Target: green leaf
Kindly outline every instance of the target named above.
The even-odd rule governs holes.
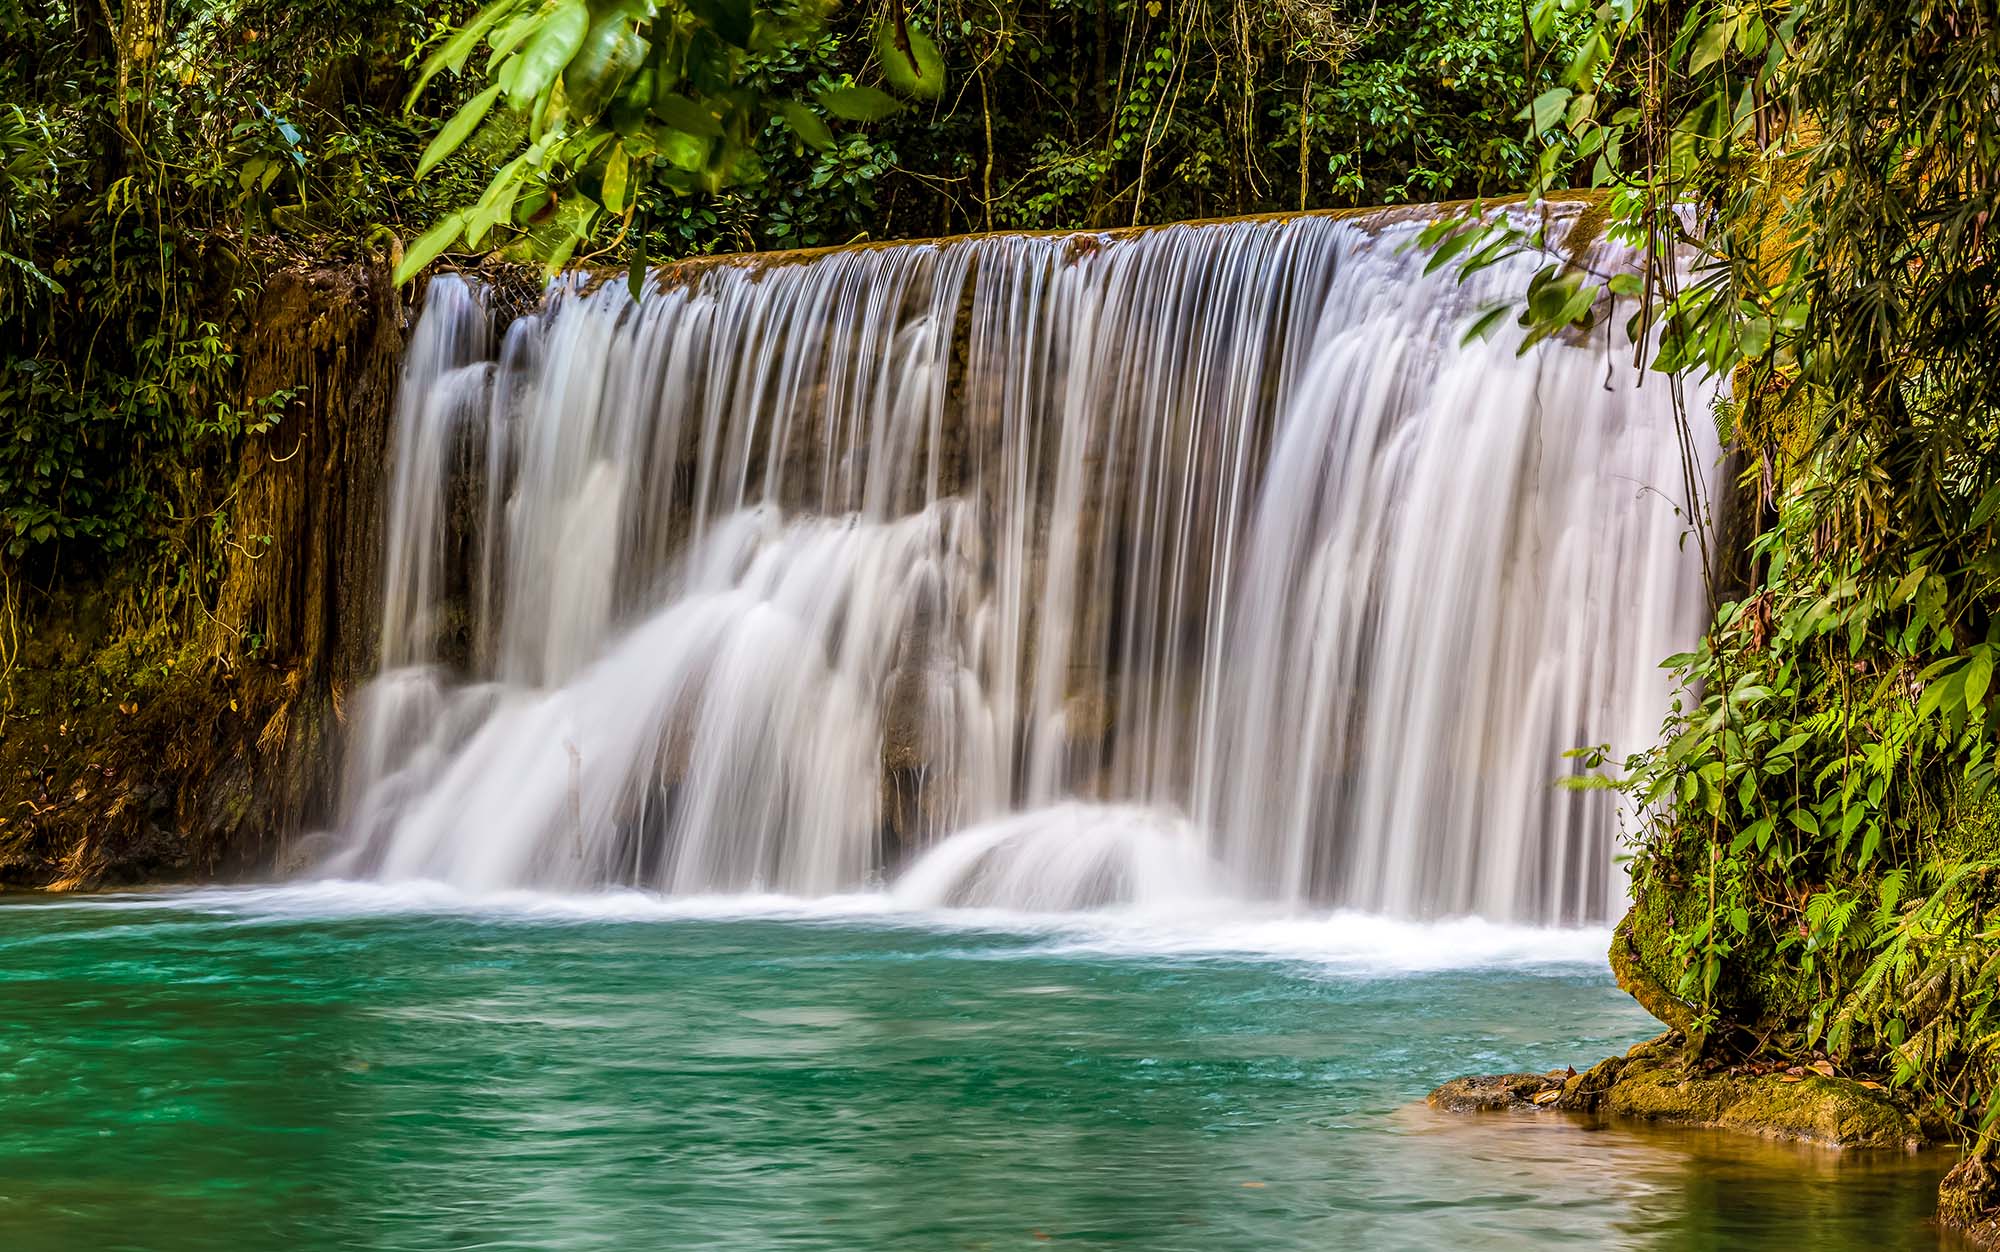
[[[576,248],[584,237],[582,233],[572,232],[549,254],[544,263],[545,272],[551,275],[558,273],[568,263]]]
[[[654,116],[676,130],[705,139],[721,138],[724,133],[723,125],[715,113],[707,107],[679,94],[662,93],[653,100],[651,109]]]
[[[1982,649],[1972,659],[1967,666],[1963,683],[1965,707],[1969,710],[1982,707],[1991,681],[1993,669],[1993,656],[1990,651]]]
[[[676,128],[656,129],[649,132],[659,157],[678,169],[687,173],[697,173],[707,168],[713,141],[708,138],[686,133]]]
[[[1483,232],[1475,227],[1468,228],[1452,234],[1435,244],[1424,270],[1425,275],[1431,274],[1483,237]]]
[[[565,93],[574,112],[583,117],[595,117],[609,104],[627,80],[645,61],[652,45],[637,33],[624,14],[614,11],[599,20],[590,28],[579,49],[562,72]]]
[[[1467,345],[1475,341],[1488,338],[1492,332],[1512,310],[1511,305],[1499,303],[1485,310],[1471,324],[1462,338],[1461,345]]]
[[[478,248],[493,225],[511,218],[513,203],[529,166],[528,154],[512,159],[497,172],[475,206],[463,214],[465,242],[468,248]]]
[[[627,285],[629,294],[635,302],[642,302],[648,273],[648,234],[640,222],[635,222],[632,232],[632,255],[628,265]]]
[[[1890,595],[1889,603],[1893,605],[1906,603],[1916,592],[1923,582],[1928,573],[1928,565],[1920,565],[1907,573]]]
[[[1754,359],[1763,356],[1770,344],[1773,326],[1769,318],[1759,316],[1743,319],[1740,326],[1740,348],[1744,357]]]
[[[399,285],[405,283],[428,265],[457,239],[463,230],[465,215],[461,212],[454,212],[443,218],[429,230],[412,242],[405,252],[402,261],[395,267],[394,282]]]
[[[2000,510],[2000,486],[1996,486],[1985,495],[1976,508],[1970,520],[1970,528],[1976,529],[1982,526]]]
[[[613,147],[607,160],[602,190],[601,202],[608,211],[614,214],[623,214],[630,171],[629,155],[621,142]]]
[[[560,0],[556,8],[545,17],[522,49],[519,67],[513,75],[506,94],[511,104],[518,108],[539,99],[580,48],[590,26],[589,9],[583,0]]]
[[[458,110],[428,145],[418,164],[415,177],[420,180],[441,161],[462,145],[487,117],[500,94],[500,85],[494,84],[477,94]]]
[[[1689,62],[1689,75],[1695,75],[1708,66],[1719,61],[1726,51],[1736,23],[1734,18],[1722,18],[1711,23],[1702,33],[1696,43]]]
[[[1950,698],[1955,705],[1957,693],[1962,692],[1965,670],[1961,668],[1930,682],[1926,687],[1919,701],[1918,716],[1920,721],[1926,720]]]
[[[462,73],[465,61],[482,37],[499,21],[519,8],[520,0],[499,0],[484,8],[425,59],[415,83],[405,99],[405,112],[409,111],[430,81],[442,70],[449,69],[454,75]]]
[[[493,32],[489,39],[490,54],[487,65],[487,72],[490,76],[497,65],[518,47],[536,28],[542,16],[542,5],[537,6],[522,12]]]
[[[905,19],[901,24],[886,20],[877,24],[875,46],[885,76],[895,90],[907,96],[929,100],[941,96],[945,83],[945,72],[942,58],[934,42],[920,29]]]
[[[825,89],[817,93],[818,100],[831,113],[846,120],[858,122],[876,121],[894,114],[903,107],[896,99],[877,89],[859,85],[849,85]]]
[[[1519,113],[1516,117],[1530,119],[1532,128],[1536,132],[1545,132],[1562,119],[1572,93],[1569,88],[1555,87],[1543,92],[1528,106]]]
[[[834,136],[823,120],[810,106],[798,101],[782,101],[777,103],[777,109],[788,125],[803,142],[812,148],[823,151],[830,149],[835,145]]]

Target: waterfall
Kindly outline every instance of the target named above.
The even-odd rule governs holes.
[[[1642,385],[1609,334],[1518,350],[1518,330],[1463,343],[1477,312],[1524,289],[1536,259],[1426,276],[1413,214],[1218,222],[1114,235],[1002,236],[686,263],[657,271],[643,304],[617,283],[569,275],[499,336],[482,288],[456,275],[432,279],[405,371],[394,438],[380,673],[354,717],[337,872],[501,886],[830,893],[886,884],[921,903],[1069,907],[1203,892],[1245,900],[1537,922],[1603,921],[1620,907],[1617,797],[1555,786],[1571,746],[1645,744],[1670,694],[1658,661],[1697,636],[1704,599],[1682,494],[1681,452],[1663,379]],[[1598,244],[1594,266],[1629,265],[1615,246]]]

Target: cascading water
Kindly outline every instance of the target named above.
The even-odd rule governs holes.
[[[849,891],[903,873],[898,892],[917,901],[1063,908],[1209,892],[1269,901],[1540,922],[1603,920],[1616,906],[1614,797],[1554,787],[1567,747],[1645,742],[1668,695],[1657,661],[1696,633],[1703,594],[1683,533],[1681,453],[1664,385],[1640,386],[1604,343],[1460,342],[1477,311],[1524,288],[1533,260],[1425,277],[1416,220],[1391,215],[1187,225],[1124,236],[990,237],[664,269],[641,306],[617,284],[562,283],[491,350],[488,311],[466,280],[434,279],[406,369],[396,437],[380,675],[358,716],[337,871],[488,887],[632,884],[669,891]]]

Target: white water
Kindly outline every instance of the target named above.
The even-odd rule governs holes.
[[[627,889],[579,893],[552,893],[521,889],[471,893],[439,882],[321,881],[258,887],[206,887],[9,902],[8,909],[165,914],[150,930],[201,929],[203,917],[222,917],[247,927],[372,918],[449,919],[505,926],[600,926],[757,923],[915,930],[963,938],[948,955],[971,959],[1057,958],[1159,960],[1266,960],[1320,967],[1335,975],[1368,977],[1493,968],[1579,966],[1600,970],[1611,935],[1608,926],[1556,929],[1494,923],[1474,918],[1422,923],[1348,911],[1295,915],[1230,901],[1205,908],[1124,906],[1089,912],[927,906],[879,892],[805,898],[773,895],[667,896]],[[74,943],[98,932],[66,931],[17,943]],[[129,934],[131,922],[118,922],[119,932]]]
[[[410,356],[398,415],[383,628],[385,670],[365,699],[353,737],[340,873],[493,889],[634,886],[673,892],[849,893],[894,876],[903,902],[1042,909],[1222,899],[1540,923],[1604,921],[1619,901],[1614,799],[1554,788],[1569,746],[1645,743],[1668,694],[1657,662],[1696,634],[1702,591],[1680,514],[1680,459],[1665,387],[1641,386],[1604,345],[1459,343],[1487,300],[1520,292],[1534,263],[1499,264],[1463,286],[1404,250],[1417,225],[1305,219],[1172,228],[1117,240],[1008,236],[846,251],[768,269],[744,261],[671,272],[637,309],[619,284],[555,292],[540,315],[516,320],[493,356],[478,294],[453,277],[435,280]]]

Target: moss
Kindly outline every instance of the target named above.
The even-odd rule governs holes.
[[[1941,1225],[1967,1233],[1978,1247],[2000,1247],[2000,1183],[2000,1169],[1995,1169],[1991,1152],[1981,1149],[1969,1152],[1940,1182],[1937,1217]]]
[[[1460,1078],[1439,1088],[1428,1096],[1430,1106],[1457,1113],[1504,1109],[1592,1114],[1668,1124],[1731,1130],[1840,1148],[1908,1149],[1923,1145],[1927,1138],[1917,1120],[1886,1094],[1848,1079],[1810,1074],[1799,1076],[1690,1068],[1685,1062],[1682,1037],[1672,1032],[1586,1070]]]
[[[1689,1035],[1696,1033],[1696,1010],[1671,992],[1660,972],[1669,966],[1661,959],[1671,954],[1666,928],[1655,907],[1642,914],[1636,905],[1615,928],[1608,959],[1619,986],[1649,1013],[1673,1029]]]
[[[1604,191],[1572,192],[1551,198],[1581,203],[1581,207],[1564,238],[1565,253],[1570,265],[1586,269],[1586,260],[1590,249],[1602,239],[1611,221],[1614,204],[1612,194]]]
[[[1967,861],[2000,861],[2000,789],[1989,790],[1983,797],[1970,794],[1964,787],[1951,799],[1935,840],[1937,853],[1948,859]]]
[[[1837,1147],[1902,1148],[1919,1146],[1925,1139],[1914,1119],[1890,1100],[1852,1080],[1810,1074],[1794,1082],[1777,1075],[1687,1074],[1674,1065],[1650,1056],[1627,1063],[1598,1106],[1605,1114],[1646,1120],[1722,1128]]]

